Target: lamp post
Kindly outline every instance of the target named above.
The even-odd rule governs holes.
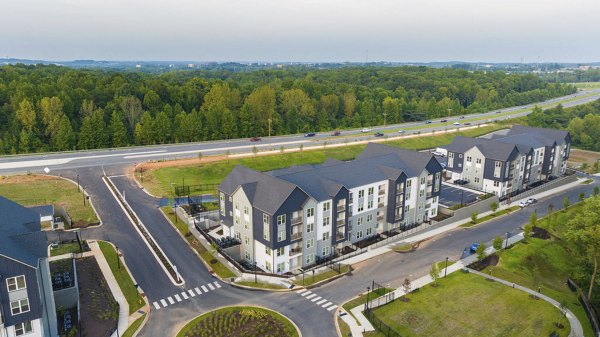
[[[257,282],[257,264],[255,259],[254,261],[254,271],[255,285]]]
[[[77,174],[77,183],[78,193],[80,190],[79,175],[80,174]]]
[[[509,236],[510,232],[506,232],[506,236],[505,249],[507,249]]]
[[[115,246],[116,250],[117,259],[118,269],[121,269],[120,262],[119,254],[119,250],[118,246]]]
[[[369,306],[368,308],[369,302],[369,296],[371,288],[370,286],[367,286],[367,299],[365,303],[365,310],[367,310],[368,312]]]
[[[448,261],[449,258],[447,256],[445,259],[445,270],[444,277],[445,279],[447,275]]]

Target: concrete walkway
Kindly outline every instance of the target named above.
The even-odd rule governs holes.
[[[560,303],[549,297],[543,294],[537,292],[533,290],[511,282],[492,276],[488,275],[472,269],[469,269],[470,273],[472,273],[498,282],[514,288],[528,293],[536,296],[546,301],[554,306],[560,310]],[[581,324],[574,314],[568,309],[566,309],[566,316],[569,321],[571,329],[569,337],[583,337],[583,328]]]

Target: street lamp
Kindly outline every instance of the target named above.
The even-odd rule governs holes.
[[[119,250],[118,246],[115,246],[116,250],[116,254],[117,258],[118,269],[121,269],[120,262],[119,254]]]
[[[507,249],[509,236],[510,232],[506,232],[506,238],[505,249]]]
[[[445,279],[447,275],[448,261],[449,258],[447,256],[445,259],[445,270],[444,277]]]
[[[257,264],[255,259],[254,261],[254,271],[255,285],[257,282]]]
[[[369,307],[368,308],[369,300],[369,296],[371,288],[370,286],[367,286],[367,299],[365,303],[365,310],[368,311]]]

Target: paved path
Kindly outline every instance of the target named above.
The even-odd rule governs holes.
[[[537,292],[533,290],[511,282],[471,269],[468,270],[472,273],[493,280],[514,288],[528,293],[536,296],[548,302],[560,310],[560,303],[553,299],[543,294]],[[577,318],[570,310],[565,308],[566,310],[566,316],[569,321],[571,327],[571,331],[569,337],[583,337],[583,328],[581,324]]]

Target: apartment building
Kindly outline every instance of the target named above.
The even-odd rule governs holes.
[[[27,336],[35,337],[40,336],[58,336],[57,324],[52,286],[47,256],[47,246],[45,233],[41,231],[40,220],[40,214],[0,196],[0,236],[0,337]]]
[[[219,185],[220,218],[224,234],[240,240],[240,257],[268,272],[282,274],[312,265],[350,245],[381,233],[426,221],[437,215],[438,199],[440,191],[442,167],[433,156],[370,142],[355,161],[343,162],[331,159],[320,165],[304,165],[266,172],[258,172],[239,165]]]
[[[467,181],[467,186],[479,190],[495,194],[501,197],[514,194],[532,185],[564,174],[566,170],[566,163],[569,155],[571,139],[567,131],[519,126],[515,126],[505,135],[496,135],[490,139],[456,136],[452,143],[442,148],[447,154],[447,165],[446,178],[454,180],[461,179]]]

